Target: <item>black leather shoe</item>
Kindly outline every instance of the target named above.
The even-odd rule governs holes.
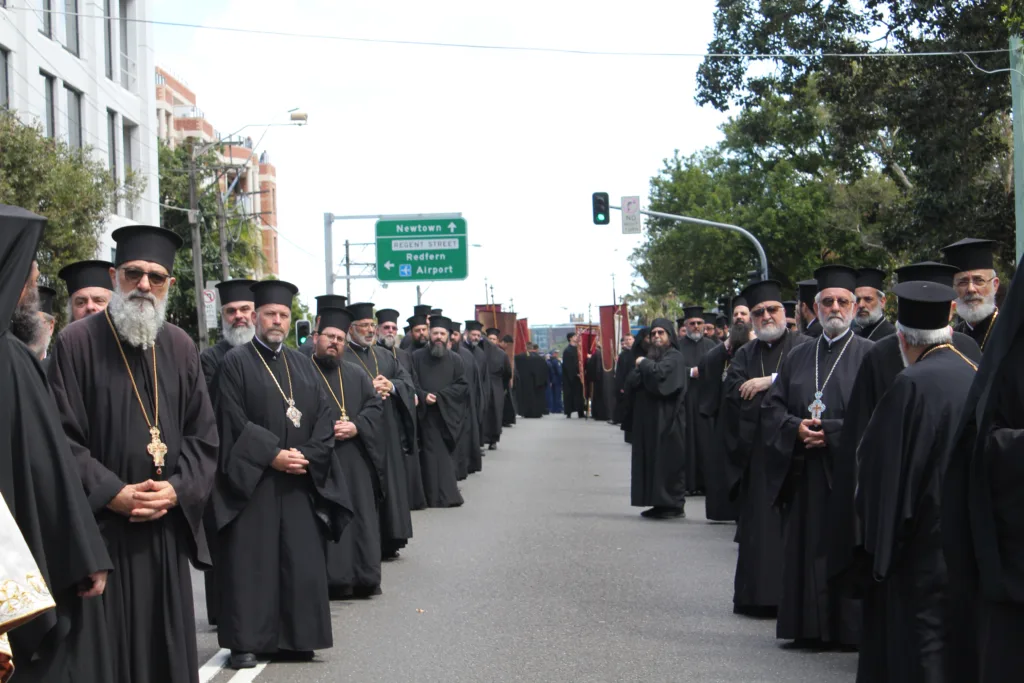
[[[257,667],[257,659],[253,653],[236,651],[232,651],[230,655],[229,662],[230,669],[239,670]]]
[[[640,516],[647,518],[650,518],[655,516],[659,513],[660,509],[656,507],[652,507],[640,513]]]
[[[496,444],[493,443],[488,445],[488,450],[492,451],[497,450],[497,448]]]

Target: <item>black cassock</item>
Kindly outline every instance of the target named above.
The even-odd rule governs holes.
[[[685,484],[687,491],[696,492],[705,490],[703,462],[706,456],[704,452],[713,449],[714,433],[713,421],[700,412],[700,377],[691,382],[684,406],[686,412],[687,430],[685,453]],[[679,338],[679,346],[688,375],[691,368],[697,367],[701,358],[718,344],[707,337],[702,337],[700,341],[694,342],[684,335]]]
[[[482,344],[470,345],[469,342],[464,340],[464,344],[472,351],[473,357],[476,365],[478,377],[480,385],[480,399],[478,405],[477,417],[482,445],[487,443],[484,437],[485,432],[484,425],[487,403],[489,399],[489,385],[487,367],[487,355]]]
[[[226,340],[222,339],[214,345],[207,348],[200,353],[200,358],[202,370],[209,390],[212,396],[213,382],[217,371],[226,354],[233,348]]]
[[[419,400],[418,412],[421,442],[421,461],[424,478],[424,486],[429,507],[455,507],[463,504],[463,499],[458,489],[455,471],[455,454],[458,438],[468,417],[467,406],[467,393],[469,389],[461,358],[450,350],[441,358],[432,357],[428,348],[413,352],[413,365],[419,381],[417,389]],[[435,404],[429,406],[426,399],[428,394],[434,394],[437,400]]]
[[[855,506],[863,525],[865,551],[869,557],[862,580],[866,590],[863,602],[864,617],[857,680],[862,683],[941,683],[947,680],[945,661],[948,648],[958,647],[947,639],[946,574],[940,526],[940,497],[949,451],[953,447],[975,368],[949,348],[935,348],[901,373],[879,403],[856,452],[860,465]]]
[[[813,339],[820,337],[823,333],[823,327],[815,317],[809,324],[807,324],[803,332],[803,335]]]
[[[626,408],[624,397],[624,393],[626,379],[631,369],[631,363],[635,362],[635,358],[631,349],[623,349],[620,353],[618,357],[614,373],[614,406],[612,418],[613,422],[621,425]]]
[[[775,427],[769,424],[767,414],[761,409],[768,390],[759,393],[750,400],[741,399],[740,388],[747,380],[771,376],[779,371],[792,348],[809,341],[807,337],[786,330],[777,342],[770,344],[755,339],[750,341],[737,351],[727,371],[723,389],[724,396],[723,411],[719,416],[723,429],[730,497],[736,499],[739,506],[739,515],[737,533],[738,551],[734,582],[734,613],[761,615],[778,607],[782,588],[782,521],[768,490],[766,444]]]
[[[505,363],[506,363],[504,377],[505,384],[502,423],[503,427],[509,427],[514,426],[517,420],[518,408],[518,381],[511,381],[517,372],[506,354]]]
[[[418,441],[416,437],[415,410],[409,415],[412,423],[412,438],[409,437],[408,428],[400,430],[401,441],[403,450],[406,456],[404,460],[410,509],[415,510],[425,509],[426,505],[418,454]],[[389,349],[378,340],[377,346],[393,356],[406,372],[415,386],[411,357],[411,351],[397,347]]]
[[[387,557],[393,557],[413,536],[408,476],[406,472],[407,452],[413,457],[417,451],[407,451],[403,446],[403,434],[406,443],[416,443],[416,424],[414,400],[415,382],[397,359],[397,355],[378,345],[367,348],[349,342],[342,360],[362,369],[371,380],[379,373],[391,381],[394,386],[394,393],[384,401],[384,440],[383,448],[385,456],[383,475],[386,482],[380,516],[383,555]]]
[[[706,518],[716,521],[736,521],[738,513],[738,504],[730,495],[730,486],[725,445],[725,420],[718,420],[726,397],[722,387],[732,358],[726,344],[719,344],[704,355],[698,363],[699,381],[690,384],[690,388],[698,393],[699,417],[710,422],[712,430],[712,440],[701,453],[704,473]]]
[[[338,360],[316,358],[316,363],[321,373],[320,380],[326,380],[332,425],[340,419],[342,405],[348,418],[359,431],[352,439],[334,440],[333,453],[344,476],[353,515],[338,541],[327,545],[327,573],[331,598],[379,594],[381,581],[381,544],[378,508],[384,493],[383,403],[365,372],[355,365]]]
[[[579,369],[579,352],[576,346],[569,345],[565,349],[562,361],[562,375],[563,409],[566,416],[571,416],[575,411],[581,419],[585,417],[585,404],[582,380]]]
[[[892,335],[878,341],[865,355],[858,370],[849,399],[844,420],[842,439],[843,448],[835,452],[832,493],[829,499],[828,522],[824,527],[823,547],[827,550],[827,564],[830,580],[839,582],[839,586],[851,595],[859,595],[858,583],[850,584],[844,580],[844,574],[851,569],[854,563],[863,559],[859,551],[863,538],[862,531],[854,516],[854,496],[856,487],[857,467],[856,450],[876,407],[904,367],[897,336]],[[981,361],[981,353],[977,344],[969,336],[953,332],[953,345],[976,364]]]
[[[152,438],[105,313],[95,314],[69,325],[57,338],[48,377],[87,497],[101,531],[114,567],[102,598],[113,661],[112,683],[152,682],[193,683],[198,680],[198,657],[189,560],[201,569],[210,566],[202,515],[213,484],[218,442],[217,430],[195,344],[179,327],[166,323],[156,337],[161,439],[168,449],[162,478],[173,484],[179,503],[165,517],[152,522],[134,523],[105,507],[125,486],[156,478],[153,461],[146,449]],[[143,403],[153,418],[153,353],[121,342]]]
[[[485,399],[482,438],[484,444],[495,444],[499,442],[502,430],[504,412],[505,394],[509,379],[511,370],[508,358],[503,350],[486,339],[482,339],[479,345],[484,351],[485,359]]]
[[[768,414],[766,470],[769,498],[783,513],[783,556],[782,593],[778,611],[777,637],[785,639],[807,639],[851,645],[856,644],[861,622],[858,606],[828,585],[825,553],[821,547],[834,467],[833,457],[844,448],[841,438],[844,416],[858,366],[873,343],[849,331],[830,345],[824,335],[813,342],[797,346],[788,356],[762,407]],[[815,363],[818,367],[818,387],[823,393],[822,401],[826,407],[821,420],[826,439],[825,448],[806,449],[796,433],[801,421],[812,417],[808,407],[815,399]]]
[[[991,336],[990,330],[994,329],[993,325],[1000,315],[998,310],[973,327],[964,320],[960,320],[953,330],[972,337],[982,351],[985,351],[987,344],[987,338]]]
[[[221,600],[218,612],[218,640],[221,647],[252,653],[319,650],[333,646],[325,554],[327,541],[338,539],[352,515],[346,482],[332,450],[334,443],[332,413],[322,381],[308,356],[283,346],[276,354],[256,339],[229,352],[222,363],[215,388],[214,400],[221,440],[217,480],[212,502],[218,531],[220,569],[217,573]],[[306,475],[285,474],[270,465],[281,449],[296,448],[309,462]],[[277,386],[294,398],[296,408],[302,413],[298,428],[285,415],[287,405]],[[293,394],[289,394],[289,372]]]
[[[454,351],[458,354],[462,361],[468,386],[467,395],[467,419],[463,425],[463,429],[459,439],[457,460],[459,480],[465,479],[470,473],[480,472],[482,467],[480,423],[478,417],[483,394],[482,380],[473,353],[464,343],[460,342]]]
[[[853,329],[857,335],[869,340],[877,342],[896,333],[896,327],[883,317],[876,323],[862,327],[855,325]]]
[[[479,344],[474,346],[465,338],[460,344],[459,354],[462,359],[467,370],[471,367],[475,376],[477,390],[475,396],[475,401],[472,405],[471,419],[475,422],[476,448],[470,452],[469,472],[474,473],[482,471],[482,462],[483,456],[482,449],[485,444],[483,430],[485,407],[487,401],[488,383],[486,372],[486,354]]]
[[[517,393],[519,413],[523,418],[540,418],[546,413],[546,392],[548,367],[545,360],[537,354],[531,352],[517,355],[515,364],[517,376]]]
[[[633,396],[633,412],[631,462],[631,506],[680,508],[684,506],[683,453],[685,441],[685,413],[681,409],[687,392],[688,378],[681,353],[674,345],[667,348],[663,356],[657,361],[648,358],[642,361],[627,381]]]
[[[591,416],[594,420],[606,421],[611,419],[607,406],[607,391],[601,353],[598,348],[587,360],[585,366],[585,379],[589,389]]]
[[[0,333],[0,371],[5,379],[0,399],[0,489],[57,606],[9,633],[17,670],[17,681],[45,683],[107,683],[111,678],[110,653],[105,631],[102,598],[79,599],[80,583],[95,572],[112,569],[112,564],[78,476],[61,425],[58,411],[39,365],[28,348],[9,333]],[[17,301],[16,295],[3,300]],[[9,313],[0,317],[9,322]]]

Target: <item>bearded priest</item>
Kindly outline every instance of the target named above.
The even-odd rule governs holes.
[[[165,321],[168,294],[176,281],[170,274],[182,239],[170,230],[148,226],[129,226],[113,231],[116,246],[115,266],[109,270],[114,286],[107,309],[69,325],[57,338],[48,376],[88,500],[104,536],[113,565],[103,602],[115,670],[110,682],[193,683],[197,680],[198,658],[189,561],[205,569],[210,563],[202,517],[214,478],[218,436],[196,345],[183,330]]]
[[[972,336],[983,353],[999,312],[996,305],[996,294],[999,288],[1000,281],[994,268],[993,251],[996,242],[990,240],[967,238],[942,249],[947,262],[958,269],[954,279],[954,287],[957,293],[956,312],[961,320],[953,330]]]

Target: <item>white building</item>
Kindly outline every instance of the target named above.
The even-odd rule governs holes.
[[[46,134],[61,138],[74,147],[88,146],[96,158],[105,162],[121,183],[128,169],[144,176],[147,188],[134,207],[122,202],[110,216],[96,257],[110,259],[114,250],[110,232],[123,225],[136,223],[159,225],[157,129],[154,78],[154,52],[150,24],[138,21],[121,21],[121,17],[138,20],[148,19],[150,0],[0,0],[0,105],[15,110],[23,121],[41,125]]]

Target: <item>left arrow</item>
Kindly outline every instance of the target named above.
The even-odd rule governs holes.
[[[394,266],[394,264],[389,261],[385,262],[384,266],[387,270],[391,270]]]

